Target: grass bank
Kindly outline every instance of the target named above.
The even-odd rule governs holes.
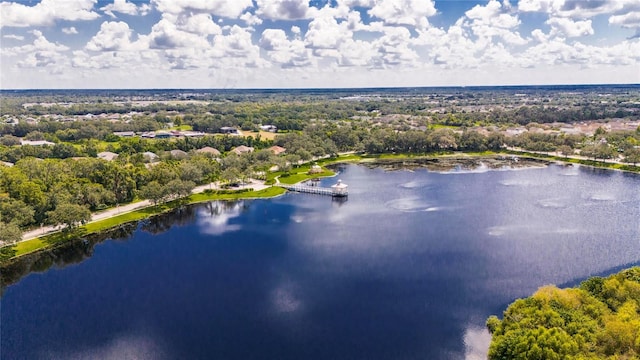
[[[511,150],[503,152],[514,155],[524,156],[552,161],[558,161],[568,163],[584,165],[593,167],[610,169],[624,171],[640,173],[640,166],[635,166],[630,164],[610,163],[601,161],[580,159],[568,157],[558,156],[521,151],[513,151]]]
[[[265,189],[257,191],[206,191],[202,193],[194,194],[186,198],[140,209],[125,213],[109,218],[89,223],[85,225],[69,231],[62,231],[46,235],[41,237],[20,242],[14,245],[3,247],[0,251],[0,264],[24,255],[43,250],[53,248],[73,239],[111,229],[126,223],[142,220],[171,210],[182,205],[191,204],[215,200],[231,200],[265,198],[270,198],[284,194],[287,190],[277,187],[270,187]]]
[[[351,154],[334,158],[329,158],[318,161],[318,164],[323,166],[346,162],[370,162],[378,160],[390,160],[411,159],[441,157],[458,156],[468,156],[477,157],[499,155],[514,155],[549,161],[554,161],[577,164],[594,167],[640,173],[640,166],[635,166],[630,164],[608,163],[601,161],[587,160],[542,154],[524,151],[500,150],[502,151],[464,152],[445,152],[412,154],[405,154],[401,153],[395,154]]]
[[[320,161],[315,162],[322,167],[322,171],[318,173],[309,174],[309,171],[314,164],[307,164],[294,168],[288,172],[283,172],[281,171],[277,172],[269,173],[265,182],[265,184],[272,185],[276,183],[276,178],[278,178],[279,182],[290,185],[294,184],[315,178],[323,177],[327,177],[334,176],[335,172],[325,168],[324,163],[321,165]]]

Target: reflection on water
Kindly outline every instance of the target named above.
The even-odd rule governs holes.
[[[81,349],[68,352],[57,353],[52,351],[43,351],[38,358],[43,359],[60,359],[77,360],[92,359],[111,360],[134,359],[141,359],[168,360],[173,358],[168,356],[163,348],[163,342],[153,338],[146,334],[123,334],[95,347]]]
[[[240,201],[236,202],[220,201],[213,201],[207,203],[199,209],[198,223],[203,233],[211,235],[220,235],[227,232],[240,230],[241,226],[238,224],[232,224],[231,221],[241,215],[241,213],[245,208],[244,202]]]
[[[607,171],[602,172],[583,167],[552,166],[524,171],[489,171],[454,175],[421,170],[392,172],[351,165],[342,167],[340,177],[351,186],[348,200],[301,194],[290,194],[271,200],[205,203],[122,228],[118,234],[89,237],[61,249],[35,255],[2,270],[4,288],[1,335],[3,355],[9,358],[202,358],[253,359],[484,359],[490,337],[483,325],[489,314],[500,314],[509,303],[545,284],[572,284],[591,275],[618,271],[620,266],[640,262],[640,176]],[[336,179],[323,179],[320,186],[330,186]],[[121,237],[127,241],[103,241],[109,237]],[[568,171],[577,171],[580,176],[565,176]]]

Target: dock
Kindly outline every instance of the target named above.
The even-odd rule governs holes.
[[[300,184],[291,185],[279,183],[275,185],[286,189],[289,191],[314,194],[325,195],[336,197],[344,197],[348,196],[347,185],[342,183],[341,183],[340,179],[337,184],[334,185],[330,188]]]

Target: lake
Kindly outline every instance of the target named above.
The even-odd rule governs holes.
[[[484,359],[490,337],[483,326],[488,315],[499,315],[514,299],[527,296],[543,285],[574,286],[589,276],[609,274],[640,263],[640,175],[575,166],[550,165],[544,168],[489,171],[483,168],[473,171],[431,172],[423,169],[391,171],[357,165],[339,166],[339,178],[349,185],[349,199],[343,202],[321,195],[290,194],[274,199],[196,205],[111,233],[112,239],[88,240],[26,260],[12,285],[6,286],[1,299],[1,358],[14,359],[418,359]],[[324,187],[335,183],[335,178],[321,180]],[[16,275],[5,270],[5,278]]]

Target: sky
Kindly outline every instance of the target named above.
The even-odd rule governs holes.
[[[25,0],[0,2],[0,89],[113,88],[308,88],[507,85],[640,83],[640,0],[236,0]]]

